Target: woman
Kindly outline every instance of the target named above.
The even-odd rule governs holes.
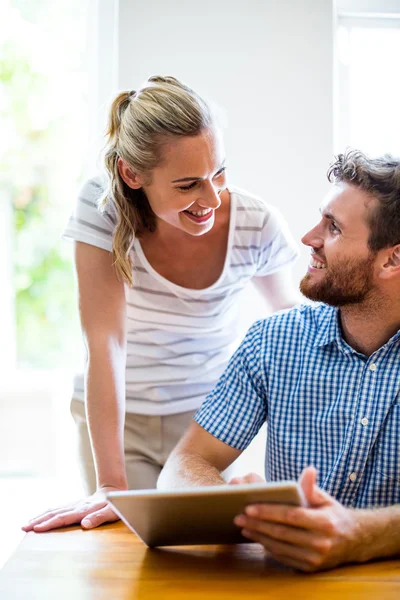
[[[48,512],[32,520],[24,529],[41,531],[78,522],[86,529],[117,518],[104,500],[103,491],[155,487],[158,475],[168,455],[190,422],[193,414],[221,375],[238,341],[238,298],[246,283],[253,277],[273,310],[291,306],[297,298],[287,268],[295,258],[297,251],[284,222],[272,208],[260,200],[227,184],[222,136],[211,110],[196,93],[172,77],[151,77],[138,92],[125,92],[118,95],[111,108],[105,162],[108,178],[89,180],[82,191],[64,235],[75,240],[75,258],[78,281],[80,315],[87,353],[85,376],[76,378],[71,410],[78,428],[81,461],[89,497],[70,506]]]

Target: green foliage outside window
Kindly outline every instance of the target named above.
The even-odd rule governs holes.
[[[78,128],[74,121],[79,119],[63,105],[57,106],[57,96],[51,76],[42,65],[37,66],[26,41],[27,31],[32,34],[32,44],[41,31],[35,31],[35,24],[24,19],[23,12],[14,8],[9,11],[13,31],[0,44],[0,137],[0,181],[2,202],[12,203],[12,254],[14,274],[17,356],[19,366],[46,368],[77,366],[77,349],[80,343],[76,304],[76,296],[71,257],[72,251],[71,245],[61,240],[61,233],[73,204],[73,193],[80,175],[79,158],[75,154],[68,171],[65,164],[71,144],[71,128]],[[55,97],[56,101],[51,103],[52,110],[45,110],[49,97]],[[40,1],[39,5],[43,13],[50,2]]]

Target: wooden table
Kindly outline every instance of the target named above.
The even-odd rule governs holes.
[[[157,549],[149,550],[120,522],[89,531],[82,531],[78,526],[43,534],[28,533],[0,574],[0,600],[65,600],[175,599],[231,600],[235,598],[308,600],[322,598],[328,600],[400,600],[400,560],[374,562],[369,564],[343,567],[315,575],[300,574],[280,566],[265,556],[260,546],[254,544]]]

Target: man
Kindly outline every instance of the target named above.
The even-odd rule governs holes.
[[[308,503],[307,508],[272,505],[250,506],[234,520],[247,538],[261,543],[278,561],[304,571],[316,571],[348,562],[359,562],[400,554],[400,161],[387,156],[373,160],[358,151],[349,150],[331,165],[327,176],[334,184],[321,209],[321,221],[301,239],[311,250],[310,265],[299,287],[305,296],[321,303],[301,306],[274,315],[253,325],[214,390],[197,413],[192,424],[169,458],[157,485],[162,488],[219,484],[223,483],[220,473],[231,464],[248,445],[266,419],[268,425],[266,459],[266,479],[270,481],[299,478]],[[239,481],[254,481],[257,477],[250,474]]]

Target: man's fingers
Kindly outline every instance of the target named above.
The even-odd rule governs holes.
[[[321,536],[315,536],[317,535],[309,530],[276,523],[247,518],[243,520],[235,520],[236,524],[256,533],[267,536],[269,538],[284,542],[298,546],[307,547],[313,549],[323,549],[326,540]]]
[[[316,570],[313,566],[300,560],[297,560],[284,555],[274,554],[276,555],[272,555],[275,560],[282,564],[298,571],[310,573]]]
[[[316,484],[317,478],[317,473],[314,467],[309,466],[304,469],[303,470],[299,478],[299,484],[303,491],[305,497],[309,502],[309,499],[312,495],[313,489]]]
[[[319,507],[327,505],[331,505],[334,503],[334,499],[329,494],[318,487],[317,482],[317,472],[315,468],[311,466],[309,466],[302,471],[299,479],[299,483],[302,489],[307,502],[310,507]]]
[[[323,509],[318,510],[301,507],[296,507],[285,505],[260,504],[246,506],[245,513],[249,518],[254,518],[265,521],[287,525],[317,532],[331,533],[334,528],[334,523],[329,513]]]
[[[230,485],[234,485],[250,483],[265,483],[265,479],[264,479],[259,475],[256,473],[250,473],[243,476],[234,477],[228,482]]]
[[[234,477],[227,483],[230,485],[237,485],[243,483],[243,477]]]
[[[285,560],[295,561],[297,564],[309,565],[310,570],[316,567],[320,562],[320,557],[317,553],[309,549],[278,541],[269,537],[247,529],[243,529],[242,532],[243,536],[261,544],[278,560],[284,564],[288,564]]]

